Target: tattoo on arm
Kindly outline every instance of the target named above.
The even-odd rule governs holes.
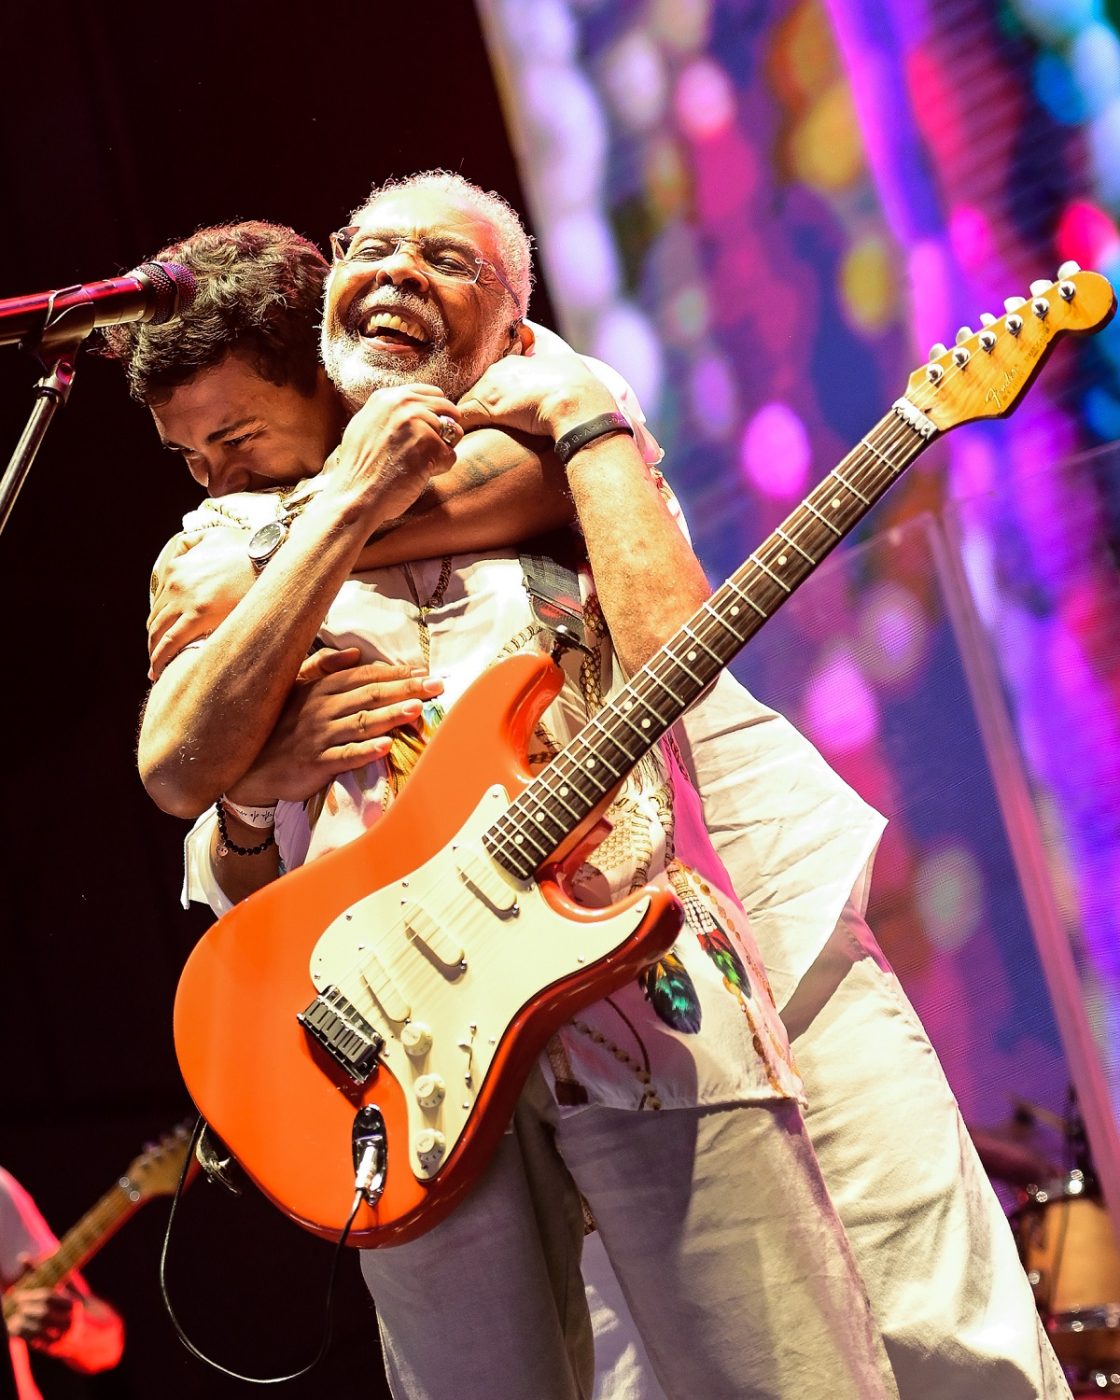
[[[440,485],[429,482],[411,506],[401,515],[383,523],[369,536],[368,544],[382,539],[405,523],[434,510],[447,502],[508,472],[524,460],[524,453],[520,450],[503,458],[476,452],[458,461],[455,469],[439,479]]]

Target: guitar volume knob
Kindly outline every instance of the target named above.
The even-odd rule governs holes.
[[[414,1147],[418,1161],[423,1170],[432,1171],[438,1166],[446,1152],[446,1140],[442,1132],[434,1129],[423,1129],[414,1136]]]
[[[432,1032],[427,1024],[421,1021],[410,1021],[402,1028],[400,1036],[401,1043],[406,1053],[410,1058],[419,1059],[428,1053],[433,1042]]]
[[[437,1074],[423,1074],[417,1078],[414,1084],[414,1091],[418,1104],[423,1108],[430,1109],[438,1107],[445,1096],[446,1086],[441,1076]]]

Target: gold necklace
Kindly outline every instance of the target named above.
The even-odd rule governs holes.
[[[420,646],[425,666],[430,666],[430,633],[427,617],[429,612],[443,603],[446,590],[449,583],[452,567],[452,557],[446,556],[442,559],[440,574],[435,588],[426,602],[421,603],[416,585],[409,564],[404,565],[404,572],[413,601],[418,611],[417,626]]]

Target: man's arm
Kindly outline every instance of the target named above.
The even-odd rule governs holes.
[[[330,604],[377,526],[404,513],[432,474],[448,469],[454,457],[439,435],[440,415],[458,421],[458,410],[432,386],[417,385],[375,393],[347,427],[342,444],[323,473],[323,485],[293,524],[283,545],[261,577],[204,646],[184,654],[159,677],[151,691],[141,727],[138,760],[145,787],[159,806],[177,815],[194,817],[243,775],[273,729],[294,680]]]
[[[695,554],[668,510],[632,437],[616,433],[597,439],[576,453],[568,463],[567,478],[595,577],[598,597],[618,656],[629,673],[641,666],[698,608],[712,591]],[[492,366],[460,402],[464,427],[496,422],[554,440],[596,416],[616,410],[612,395],[576,355],[557,355],[507,358]]]
[[[459,443],[453,468],[430,481],[405,513],[377,527],[355,566],[363,570],[451,553],[463,553],[507,546],[569,522],[575,513],[561,466],[540,442],[493,428],[470,434]],[[188,643],[210,634],[246,594],[257,576],[249,561],[246,547],[250,532],[232,522],[181,533],[170,542],[156,567],[158,583],[148,621],[150,679],[156,680],[166,666]]]
[[[358,769],[390,752],[394,730],[417,723],[424,703],[443,692],[443,682],[417,668],[380,662],[361,664],[358,648],[322,649],[305,661],[276,726],[248,771],[227,793],[231,802],[248,807],[276,806],[277,801],[304,802],[340,774]],[[278,877],[279,855],[275,842],[258,851],[270,831],[244,823],[222,803],[227,836],[242,851],[223,850],[217,822],[212,823],[209,847],[210,868],[224,896],[234,904]]]
[[[563,469],[545,442],[503,430],[485,429],[464,436],[456,452],[456,464],[451,470],[431,480],[408,511],[378,528],[360,557],[359,568],[367,569],[454,553],[464,553],[516,545],[537,534],[571,522],[575,512]]]

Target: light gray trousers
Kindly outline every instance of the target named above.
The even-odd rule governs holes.
[[[636,1113],[596,1107],[560,1119],[543,1078],[534,1072],[518,1109],[515,1135],[506,1135],[486,1177],[449,1219],[412,1244],[363,1253],[362,1269],[378,1310],[391,1386],[396,1400],[583,1400],[591,1394],[593,1361],[581,1266],[582,1223],[577,1187],[588,1201],[663,1390],[673,1400],[771,1397],[775,1400],[870,1400],[897,1395],[846,1239],[824,1188],[795,1104]]]
[[[1041,1325],[1008,1224],[976,1154],[939,1062],[908,1000],[859,915],[850,907],[783,1013],[809,1099],[805,1120],[827,1187],[847,1233],[903,1400],[1059,1400],[1070,1392]],[[599,1366],[594,1400],[663,1400],[601,1250],[588,1249],[585,1260],[595,1331],[607,1360]]]

